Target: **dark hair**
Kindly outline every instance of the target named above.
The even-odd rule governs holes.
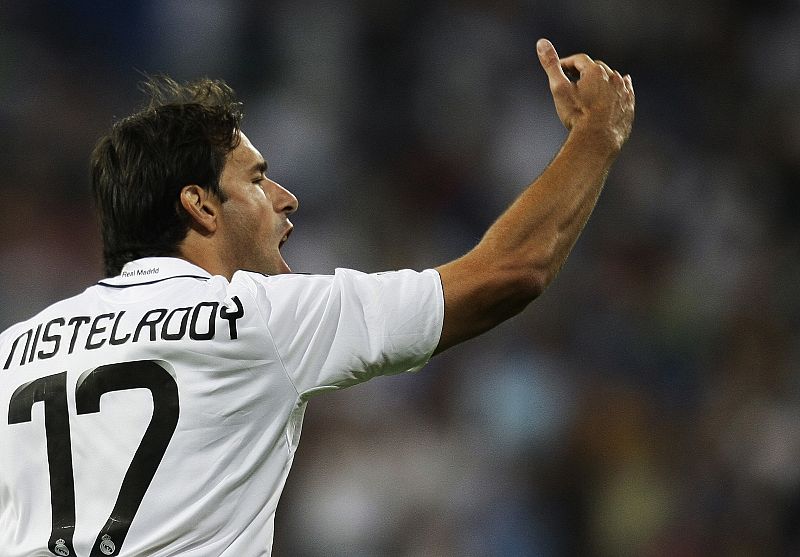
[[[179,202],[180,191],[186,185],[197,184],[224,200],[219,181],[227,155],[240,143],[239,128],[242,116],[241,103],[236,101],[233,90],[221,80],[202,79],[181,84],[165,76],[147,77],[140,87],[149,97],[149,103],[141,110],[115,123],[109,133],[98,140],[91,157],[92,188],[101,230],[106,274],[110,276],[118,274],[125,263],[141,257],[176,255],[179,245],[188,232],[189,219]]]

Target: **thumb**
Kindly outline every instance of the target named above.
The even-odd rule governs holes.
[[[552,43],[546,39],[542,38],[537,41],[536,47],[539,59],[542,66],[548,77],[551,89],[557,85],[564,82],[569,82],[569,80],[562,70],[558,55]]]

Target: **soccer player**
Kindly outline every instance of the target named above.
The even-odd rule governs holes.
[[[582,53],[561,60],[548,40],[539,40],[536,47],[559,115],[570,133],[553,161],[488,230],[479,244],[461,258],[422,272],[407,270],[370,274],[340,268],[331,276],[292,274],[279,251],[293,229],[288,217],[299,207],[294,195],[267,177],[267,163],[240,128],[241,108],[224,82],[205,80],[182,86],[168,79],[151,82],[151,105],[119,122],[98,143],[92,156],[92,183],[102,231],[107,278],[4,332],[0,337],[0,548],[2,556],[262,556],[271,554],[275,510],[297,447],[306,402],[314,395],[347,387],[375,376],[419,369],[435,354],[487,330],[521,311],[553,280],[592,211],[610,168],[631,130],[635,101],[631,79]]]

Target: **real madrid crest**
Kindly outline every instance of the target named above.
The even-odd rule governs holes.
[[[70,551],[66,544],[64,539],[60,538],[56,540],[55,545],[53,550],[56,555],[63,556],[70,556]]]
[[[104,534],[101,539],[99,546],[100,551],[105,555],[112,555],[115,551],[116,547],[110,536],[108,534]]]

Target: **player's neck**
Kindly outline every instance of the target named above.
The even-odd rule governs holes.
[[[230,281],[235,271],[225,261],[220,250],[216,248],[212,239],[207,237],[199,237],[194,231],[190,231],[179,247],[178,256],[187,261],[204,269],[212,275],[222,275]]]

